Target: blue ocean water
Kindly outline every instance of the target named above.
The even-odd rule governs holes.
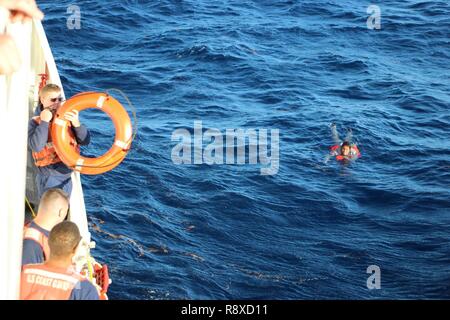
[[[369,30],[367,25],[369,1],[346,0],[266,1],[167,0],[157,1],[80,1],[81,29],[69,30],[66,25],[72,1],[39,1],[46,15],[44,24],[67,95],[116,87],[125,92],[135,106],[138,120],[138,134],[131,153],[117,169],[103,175],[82,178],[93,239],[98,243],[94,255],[109,266],[113,281],[109,293],[111,299],[369,299],[450,298],[450,90],[449,71],[450,7],[447,1],[377,1],[381,11],[381,30]],[[195,120],[202,120],[204,128],[260,128],[280,130],[280,165],[278,175],[262,176],[257,165],[175,165],[171,159],[173,130],[193,127]],[[322,162],[332,144],[329,123],[336,122],[342,135],[351,127],[363,158],[349,165]],[[89,111],[82,117],[92,131],[93,141],[86,153],[99,154],[107,149],[115,131],[100,112]],[[366,285],[368,265],[381,267],[381,290],[369,290]]]

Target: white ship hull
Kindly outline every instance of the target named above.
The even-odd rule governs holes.
[[[22,239],[25,211],[25,196],[37,207],[38,202],[35,186],[35,170],[27,146],[27,132],[28,122],[33,114],[38,102],[38,92],[41,79],[40,74],[48,74],[49,78],[47,82],[59,85],[63,88],[55,62],[41,22],[35,21],[24,25],[12,25],[7,27],[7,33],[11,35],[17,44],[21,56],[22,64],[19,71],[10,76],[0,76],[0,132],[2,151],[0,166],[0,299],[17,299],[19,295],[22,248]],[[86,242],[90,243],[90,237],[80,177],[79,173],[73,173],[72,177],[73,187],[70,206],[70,220],[77,224]],[[0,17],[0,30],[5,21],[5,17]]]

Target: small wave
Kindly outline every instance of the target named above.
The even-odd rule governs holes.
[[[425,16],[435,17],[436,16],[444,16],[448,15],[449,9],[449,7],[448,2],[434,1],[430,1],[426,2],[421,2],[409,5],[408,8],[416,10]]]
[[[338,72],[343,71],[364,71],[368,70],[368,65],[364,61],[357,59],[356,60],[348,58],[336,54],[328,53],[320,56],[317,60],[323,66],[325,70]]]
[[[231,55],[232,54],[218,53],[216,52],[206,45],[197,45],[180,51],[175,55],[179,59],[192,58],[206,62],[229,62],[242,60],[239,57]]]
[[[344,98],[348,99],[357,100],[369,100],[374,99],[374,96],[360,85],[355,85],[342,89],[333,89],[327,90],[327,94],[334,95]]]
[[[404,96],[396,100],[395,104],[404,109],[412,111],[419,113],[426,113],[433,112],[444,111],[448,109],[448,105],[446,102],[439,99],[433,96],[428,95],[424,94],[412,96]]]

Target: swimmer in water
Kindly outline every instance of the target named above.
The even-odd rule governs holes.
[[[347,134],[343,142],[340,140],[339,135],[336,128],[336,124],[332,123],[331,128],[334,145],[330,149],[330,154],[326,157],[325,163],[327,163],[331,157],[336,157],[336,160],[340,161],[351,160],[355,160],[362,156],[358,148],[355,144],[351,142],[352,138],[352,130],[348,128]]]

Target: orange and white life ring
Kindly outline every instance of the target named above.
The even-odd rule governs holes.
[[[131,146],[133,130],[130,118],[124,107],[114,98],[106,93],[90,92],[86,92],[74,96],[68,100],[58,109],[53,122],[51,133],[54,146],[57,153],[61,160],[70,168],[83,174],[94,175],[103,173],[111,170],[121,163],[126,156]],[[114,143],[110,149],[102,156],[95,158],[82,157],[76,147],[70,143],[69,130],[70,122],[64,119],[64,113],[76,110],[79,112],[90,108],[96,108],[108,114],[115,126],[115,138]]]

